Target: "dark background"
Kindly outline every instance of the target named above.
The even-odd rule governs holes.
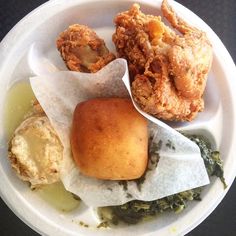
[[[216,33],[221,39],[230,53],[236,63],[236,0],[178,0],[178,2],[190,9],[203,19]],[[224,199],[217,208],[204,222],[191,232],[187,236],[232,236],[236,235],[236,188],[235,190],[236,180]],[[4,37],[11,28],[23,17],[38,6],[47,1],[43,0],[0,0],[0,41]],[[27,226],[12,213],[0,198],[0,236],[36,236],[39,234],[36,233]],[[1,58],[2,61],[5,58]]]

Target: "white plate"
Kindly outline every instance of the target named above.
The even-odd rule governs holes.
[[[75,212],[65,214],[57,211],[45,202],[29,189],[27,184],[20,181],[10,167],[7,157],[7,145],[4,137],[3,122],[3,108],[7,90],[15,81],[28,79],[33,69],[28,56],[28,52],[32,43],[40,43],[40,53],[61,69],[66,69],[56,49],[55,41],[59,33],[73,23],[85,24],[95,29],[98,34],[105,39],[109,48],[114,49],[111,42],[111,36],[114,31],[113,18],[117,13],[128,9],[134,1],[108,0],[93,1],[77,0],[58,0],[48,2],[35,10],[18,23],[3,40],[0,46],[0,87],[0,176],[0,186],[1,196],[7,204],[22,220],[39,233],[47,235],[100,235],[183,235],[190,231],[205,219],[215,208],[220,202],[226,193],[218,179],[212,178],[211,184],[204,189],[201,202],[191,203],[183,213],[176,215],[172,213],[164,214],[149,222],[132,226],[125,226],[114,229],[96,229],[98,219],[93,209],[84,207]],[[236,87],[235,80],[236,68],[230,56],[222,43],[212,30],[199,18],[189,10],[177,3],[170,1],[174,8],[184,19],[207,32],[209,38],[213,44],[214,56],[212,69],[208,81],[205,96],[206,104],[205,111],[200,114],[194,122],[179,124],[171,124],[178,128],[207,135],[221,152],[224,163],[226,181],[230,187],[235,177],[236,169],[236,161],[233,148],[236,144],[235,133],[235,109],[236,99],[232,92]],[[141,8],[145,13],[160,15],[160,7],[161,1],[150,1],[140,0]],[[82,220],[93,226],[87,229],[72,221],[78,221]]]

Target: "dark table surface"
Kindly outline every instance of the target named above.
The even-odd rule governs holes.
[[[179,0],[177,1],[190,9],[202,18],[216,33],[221,39],[230,53],[236,63],[236,0],[203,0]],[[224,199],[213,213],[201,224],[191,232],[187,236],[232,236],[236,235],[236,180]],[[23,17],[38,6],[47,1],[43,0],[7,0],[9,1],[0,0],[0,41],[4,37],[11,28]],[[15,216],[13,212],[4,203],[0,198],[0,236],[24,236],[26,235],[33,236],[39,235],[31,229]]]

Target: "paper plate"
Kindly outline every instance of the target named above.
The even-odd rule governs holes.
[[[27,80],[35,71],[35,67],[32,61],[35,57],[39,57],[46,63],[51,60],[61,71],[66,68],[56,48],[55,43],[58,34],[72,24],[77,23],[88,25],[96,31],[106,42],[110,49],[114,50],[111,39],[114,30],[113,19],[117,13],[128,9],[134,1],[130,0],[126,1],[115,0],[111,1],[102,0],[98,1],[68,0],[48,1],[28,15],[15,26],[2,41],[0,47],[0,55],[2,59],[0,63],[0,154],[0,190],[2,198],[17,216],[36,231],[44,235],[127,235],[185,235],[204,220],[215,208],[226,194],[228,189],[224,190],[220,181],[215,178],[211,178],[211,184],[204,188],[201,202],[193,202],[180,214],[169,213],[158,216],[153,220],[133,226],[123,226],[107,229],[97,229],[96,225],[100,222],[93,208],[83,206],[77,210],[70,213],[59,212],[29,189],[28,185],[19,180],[11,168],[7,158],[7,146],[3,126],[3,117],[5,97],[8,89],[13,83],[19,80]],[[212,43],[214,52],[213,65],[208,80],[205,95],[205,110],[192,123],[170,123],[174,127],[192,133],[199,133],[207,136],[221,152],[224,163],[225,178],[229,187],[233,183],[236,171],[236,161],[233,149],[236,145],[235,132],[235,109],[236,99],[233,93],[236,87],[235,79],[236,69],[231,57],[218,37],[199,17],[178,3],[170,1],[176,12],[193,25],[207,32],[209,38]],[[161,1],[151,1],[139,0],[143,12],[156,15],[161,14],[160,9]],[[40,45],[39,50],[33,55],[28,52],[32,49],[32,44]],[[79,225],[79,221],[89,222],[90,227],[86,228]]]

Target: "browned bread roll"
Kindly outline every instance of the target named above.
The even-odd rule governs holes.
[[[97,99],[92,99],[78,104],[74,112],[71,134],[71,144],[73,157],[81,172],[85,175],[101,179],[112,180],[129,180],[141,177],[146,168],[148,157],[148,132],[146,119],[136,111],[130,99],[118,98],[101,98]]]

